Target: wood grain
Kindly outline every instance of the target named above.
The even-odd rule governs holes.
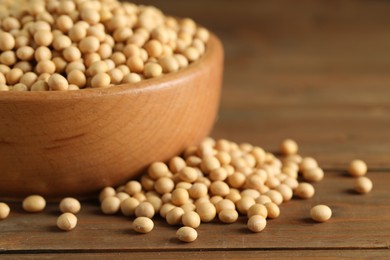
[[[282,205],[282,217],[269,221],[264,233],[252,234],[245,230],[245,219],[228,226],[216,222],[202,225],[199,229],[199,240],[190,244],[181,244],[175,238],[175,227],[170,227],[161,219],[156,219],[156,229],[148,235],[137,235],[130,230],[132,220],[119,216],[103,216],[95,202],[84,202],[77,229],[68,233],[59,232],[54,225],[58,212],[54,203],[43,214],[29,215],[22,212],[19,204],[12,203],[11,218],[0,222],[0,247],[6,258],[85,258],[106,257],[145,259],[201,259],[212,258],[241,259],[245,258],[298,259],[328,258],[375,259],[390,259],[390,198],[389,194],[390,174],[390,78],[389,74],[390,64],[390,4],[385,1],[319,1],[301,0],[251,1],[200,0],[196,1],[142,0],[142,4],[154,4],[175,16],[188,16],[211,29],[222,39],[226,53],[223,89],[220,111],[212,135],[217,138],[227,138],[239,142],[251,142],[263,146],[269,150],[276,150],[280,141],[289,136],[299,141],[301,154],[315,157],[326,170],[326,176],[323,182],[316,184],[316,196],[308,201],[294,200]],[[373,192],[363,197],[351,192],[352,180],[344,172],[349,161],[358,157],[367,161],[374,186]],[[325,203],[332,207],[334,215],[330,221],[322,224],[313,223],[308,217],[311,206],[319,203]]]
[[[10,253],[42,251],[49,252],[57,250],[73,252],[112,252],[116,250],[125,251],[143,251],[178,250],[182,251],[193,250],[221,250],[246,249],[250,250],[325,249],[386,249],[390,247],[389,239],[390,221],[390,206],[388,192],[389,172],[373,173],[368,174],[374,183],[374,190],[368,195],[359,195],[351,191],[353,184],[353,179],[340,172],[326,172],[326,177],[322,182],[315,184],[316,194],[314,198],[309,200],[293,200],[281,205],[281,216],[277,219],[269,220],[265,232],[253,234],[246,229],[246,218],[242,217],[239,222],[229,225],[217,222],[202,224],[198,229],[199,237],[194,243],[184,244],[176,239],[175,234],[177,227],[168,226],[162,218],[156,218],[154,231],[145,235],[139,235],[131,230],[131,223],[132,219],[121,216],[107,216],[102,214],[97,203],[87,202],[83,203],[82,211],[78,216],[79,220],[77,228],[71,232],[61,232],[55,225],[56,219],[59,213],[56,204],[51,204],[43,214],[27,214],[22,211],[20,204],[15,203],[11,204],[12,212],[9,218],[0,223],[0,250]],[[333,209],[333,217],[329,222],[318,224],[309,219],[309,211],[315,204],[326,204]]]
[[[355,259],[387,259],[386,256],[389,250],[363,250],[360,249],[356,250],[281,250],[269,251],[265,250],[255,251],[251,250],[211,251],[201,251],[195,250],[188,253],[167,251],[155,252],[122,252],[100,253],[90,253],[86,254],[74,253],[69,253],[53,254],[55,253],[30,255],[22,254],[7,255],[3,256],[3,259],[67,259],[72,258],[83,259],[110,258],[143,259],[210,259],[235,259],[239,260],[246,259],[311,259],[338,259],[342,258]]]

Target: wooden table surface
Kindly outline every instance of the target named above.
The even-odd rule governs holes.
[[[56,204],[50,204],[43,214],[24,214],[19,203],[11,203],[12,212],[9,218],[0,223],[0,258],[33,258],[130,257],[135,259],[180,258],[283,258],[312,259],[316,257],[390,259],[390,22],[390,3],[383,1],[259,1],[249,0],[241,1],[207,0],[189,1],[158,0],[142,2],[157,5],[169,14],[191,17],[214,31],[223,40],[226,55],[224,85],[219,116],[211,136],[260,145],[274,152],[282,139],[289,137],[299,141],[301,154],[316,157],[327,175],[322,182],[315,184],[316,195],[308,201],[294,200],[281,205],[281,217],[268,221],[267,228],[261,233],[254,234],[247,231],[244,218],[235,224],[225,225],[215,222],[201,225],[198,230],[199,236],[195,243],[183,244],[175,239],[176,229],[157,217],[155,231],[145,235],[139,235],[131,231],[131,220],[120,216],[102,216],[96,202],[84,202],[78,226],[73,232],[59,232],[55,225],[58,213]],[[374,190],[365,196],[351,193],[352,179],[345,175],[346,165],[356,157],[366,161],[370,169],[368,175],[374,183]],[[333,217],[328,223],[316,224],[309,219],[310,207],[319,203],[328,204],[333,210]]]

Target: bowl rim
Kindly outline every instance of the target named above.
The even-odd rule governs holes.
[[[0,103],[2,102],[35,101],[40,102],[56,100],[69,100],[109,96],[113,96],[131,93],[138,93],[151,91],[172,86],[172,82],[179,82],[184,79],[182,76],[186,74],[194,74],[195,75],[201,71],[202,65],[215,56],[215,50],[219,48],[222,49],[222,45],[219,39],[214,33],[210,32],[210,36],[206,45],[206,49],[201,58],[195,61],[188,66],[175,72],[165,74],[159,77],[146,79],[136,83],[129,83],[121,84],[105,88],[89,88],[71,91],[4,91],[0,92]]]

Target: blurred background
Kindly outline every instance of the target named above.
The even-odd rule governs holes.
[[[202,0],[192,1],[154,0],[132,2],[148,5],[155,5],[168,14],[183,17],[190,17],[211,30],[221,38],[225,48],[225,69],[222,98],[219,116],[212,135],[231,139],[238,142],[249,142],[261,145],[268,149],[275,150],[282,139],[289,137],[296,139],[301,145],[303,154],[315,156],[324,164],[332,168],[346,163],[344,159],[358,157],[368,160],[373,168],[378,167],[390,157],[390,106],[390,1],[370,0],[354,0],[275,0],[271,1],[253,0]]]

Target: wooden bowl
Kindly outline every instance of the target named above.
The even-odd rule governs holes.
[[[133,84],[126,84],[105,89],[87,89],[78,91],[58,92],[14,92],[0,93],[0,197],[16,198],[32,194],[40,194],[50,198],[58,198],[68,195],[80,197],[91,196],[104,187],[122,184],[138,175],[153,161],[164,161],[177,154],[181,153],[185,147],[199,143],[211,130],[216,117],[220,95],[223,66],[223,50],[220,41],[212,34],[203,57],[181,71]]]

